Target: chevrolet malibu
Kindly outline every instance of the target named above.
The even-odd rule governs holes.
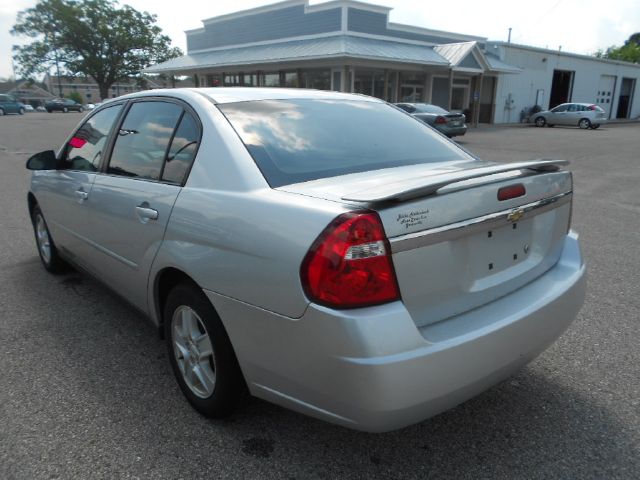
[[[547,348],[570,324],[584,301],[585,269],[576,234],[570,230],[573,184],[564,160],[538,160],[501,164],[479,160],[406,113],[377,99],[356,95],[305,90],[218,88],[143,92],[121,97],[90,112],[57,152],[45,150],[26,163],[33,172],[28,200],[39,256],[50,273],[62,273],[71,265],[94,275],[150,318],[166,341],[172,367],[182,392],[197,411],[212,418],[230,414],[245,392],[289,408],[354,429],[381,432],[412,424],[460,403],[508,377]]]

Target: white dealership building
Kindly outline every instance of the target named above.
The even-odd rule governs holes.
[[[187,55],[147,68],[146,73],[193,76],[197,86],[280,86],[327,89],[372,95],[391,102],[406,101],[422,101],[436,104],[453,111],[465,112],[471,122],[494,123],[521,122],[526,111],[535,105],[546,109],[565,102],[588,102],[597,104],[606,110],[609,118],[640,118],[640,102],[635,99],[640,71],[640,65],[545,49],[494,41],[486,38],[388,22],[391,8],[350,0],[336,0],[310,6],[307,0],[288,0],[262,7],[204,20],[202,28],[187,31]]]

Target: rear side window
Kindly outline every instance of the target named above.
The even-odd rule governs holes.
[[[302,100],[267,100],[242,102],[217,105],[238,134],[269,184],[274,188],[284,185],[352,173],[409,165],[471,159],[469,155],[442,137],[425,124],[384,103],[361,100],[352,101],[321,99],[306,99]]]
[[[113,174],[144,179],[159,180],[161,176],[165,158],[170,142],[183,110],[179,105],[173,103],[158,101],[147,101],[132,104],[118,132],[107,172]]]
[[[106,145],[107,139],[112,127],[122,108],[122,105],[116,105],[103,109],[92,116],[75,132],[68,144],[60,168],[70,170],[97,171]]]
[[[181,119],[178,127],[172,141],[162,175],[162,180],[173,183],[181,184],[194,159],[197,150],[199,138],[199,128],[193,116],[186,111]]]

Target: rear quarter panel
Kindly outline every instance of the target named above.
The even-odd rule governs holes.
[[[163,243],[151,273],[154,279],[163,268],[174,267],[188,274],[202,288],[288,317],[297,318],[302,316],[309,302],[303,292],[299,275],[300,265],[311,244],[332,219],[344,211],[344,207],[335,203],[267,189],[249,192],[232,192],[206,189],[184,188],[175,204]]]

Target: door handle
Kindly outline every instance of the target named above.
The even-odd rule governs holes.
[[[81,202],[87,199],[88,197],[88,193],[81,189],[75,191],[75,195],[79,198],[79,202]]]
[[[154,209],[149,207],[148,204],[143,204],[140,206],[135,207],[136,213],[142,222],[145,223],[150,220],[157,220],[158,216],[158,211]]]

